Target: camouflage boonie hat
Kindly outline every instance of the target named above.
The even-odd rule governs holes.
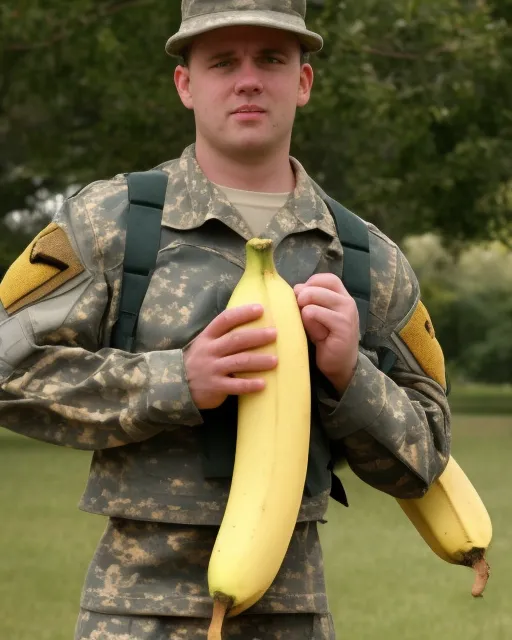
[[[259,26],[284,30],[296,34],[299,40],[307,52],[316,52],[322,49],[323,40],[320,35],[307,29],[305,24],[306,8],[306,0],[182,0],[182,21],[179,31],[168,40],[166,46],[166,51],[169,55],[178,56],[190,43],[195,36],[206,32],[224,27],[235,26]]]

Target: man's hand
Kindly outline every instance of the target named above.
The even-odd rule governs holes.
[[[315,274],[304,284],[296,285],[294,289],[301,312],[304,327],[309,338],[316,347],[316,363],[319,369],[330,381],[340,394],[344,392],[352,378],[357,364],[359,335],[359,319],[357,307],[354,300],[349,294],[340,279],[333,274]]]
[[[261,372],[273,369],[277,364],[277,357],[270,355],[251,352],[251,350],[275,342],[277,334],[276,328],[241,329],[232,333],[234,328],[257,319],[263,315],[263,307],[259,305],[248,305],[226,310],[217,316],[195,339],[184,351],[184,363],[192,399],[199,410],[212,409],[221,405],[228,395],[238,395],[260,391],[265,387],[265,380],[257,377],[248,379],[231,377],[236,373]]]

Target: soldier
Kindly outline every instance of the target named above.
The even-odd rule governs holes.
[[[312,459],[317,462],[317,477],[311,469],[294,535],[280,572],[271,588],[252,609],[225,623],[225,638],[298,640],[335,638],[327,601],[317,523],[323,521],[331,488],[330,459],[318,456],[316,445],[326,436],[332,450],[342,451],[353,471],[374,488],[401,498],[421,496],[444,469],[450,452],[450,422],[442,353],[421,300],[417,279],[399,248],[372,225],[367,225],[371,263],[371,295],[367,328],[360,341],[358,308],[342,282],[347,257],[321,191],[289,152],[295,112],[309,101],[314,76],[306,54],[322,49],[322,38],[305,27],[306,0],[182,0],[182,27],[167,43],[168,54],[181,56],[174,80],[183,105],[194,112],[197,139],[179,158],[160,165],[167,182],[158,256],[141,309],[131,349],[112,346],[119,312],[125,248],[128,189],[125,175],[89,185],[69,200],[8,271],[0,290],[0,424],[27,437],[95,452],[80,509],[108,517],[108,523],[86,576],[75,640],[150,640],[205,639],[213,605],[207,589],[207,565],[228,495],[236,424],[236,396],[261,390],[263,380],[235,378],[233,373],[271,370],[277,362],[250,349],[275,341],[274,329],[248,329],[235,341],[229,331],[260,316],[262,308],[246,307],[225,311],[227,301],[243,271],[245,242],[258,234],[275,241],[278,270],[295,289],[305,328],[314,349]],[[378,356],[392,353],[392,365],[385,374]]]

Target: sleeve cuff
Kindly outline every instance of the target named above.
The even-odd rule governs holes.
[[[192,400],[185,369],[182,350],[171,350],[169,351],[158,351],[145,354],[145,358],[149,369],[149,387],[147,391],[147,406],[148,416],[151,422],[166,423],[170,425],[180,425],[195,426],[203,423],[202,416]]]
[[[359,353],[356,370],[352,379],[339,402],[329,398],[321,388],[318,393],[319,405],[323,423],[329,437],[334,440],[344,438],[373,424],[383,410],[386,400],[385,375],[377,369],[367,356]]]

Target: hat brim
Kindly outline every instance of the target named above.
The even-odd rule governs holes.
[[[295,34],[307,52],[315,53],[321,50],[323,46],[323,40],[320,35],[305,28],[304,23],[300,17],[296,18],[288,14],[264,11],[252,11],[241,11],[221,12],[189,19],[183,23],[179,31],[167,41],[165,49],[170,56],[180,56],[183,50],[187,48],[195,37],[201,34],[218,29],[233,26],[255,26],[271,28],[290,32]]]

